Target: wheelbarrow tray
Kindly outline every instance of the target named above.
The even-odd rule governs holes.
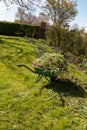
[[[52,80],[54,80],[55,79],[54,72],[51,70],[45,68],[41,68],[36,66],[33,66],[34,70],[33,70],[27,66],[23,64],[20,64],[17,66],[21,67],[19,66],[23,66],[27,69],[36,74],[38,74],[38,76],[36,82],[40,81],[40,80],[43,76],[50,82],[50,80]],[[49,80],[48,77],[49,78],[51,79]]]
[[[35,74],[36,72],[37,74],[45,76],[51,78],[54,76],[54,72],[51,70],[46,69],[35,66],[34,67]]]

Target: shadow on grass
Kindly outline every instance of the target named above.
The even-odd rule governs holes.
[[[48,89],[52,89],[54,91],[60,93],[58,92],[63,93],[63,95],[67,96],[78,97],[85,97],[86,96],[86,92],[84,90],[81,86],[77,85],[73,82],[72,81],[67,79],[68,80],[61,80],[59,79],[55,82],[51,82],[48,84],[44,86],[44,87]]]
[[[0,44],[3,44],[4,43],[2,39],[0,39]]]
[[[48,89],[52,89],[55,93],[59,93],[57,94],[59,95],[62,102],[62,106],[65,106],[65,101],[63,97],[80,97],[84,98],[87,97],[87,95],[84,89],[82,89],[84,88],[80,86],[75,84],[75,83],[70,80],[66,79],[68,80],[61,80],[59,79],[55,82],[51,82],[48,84],[44,86],[40,89],[39,94],[41,94],[43,89],[45,88]]]

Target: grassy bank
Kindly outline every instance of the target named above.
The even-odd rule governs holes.
[[[50,84],[43,78],[40,82],[36,84],[35,80],[36,82],[37,75],[28,70],[22,67],[20,69],[17,65],[22,63],[27,65],[28,66],[33,69],[32,64],[32,63],[36,57],[38,57],[45,52],[52,52],[52,51],[48,46],[44,44],[44,41],[40,40],[22,38],[18,37],[14,37],[0,36],[0,129],[3,130],[86,130],[87,126],[87,84],[86,86],[87,80],[87,75],[82,72],[78,70],[72,65],[70,66],[69,71],[70,71],[70,78],[66,80],[58,80],[56,83]],[[75,77],[71,77],[73,74]],[[78,81],[76,79],[77,77]]]

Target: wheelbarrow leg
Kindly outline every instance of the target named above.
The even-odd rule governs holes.
[[[47,81],[50,82],[50,81],[46,76],[42,75],[39,74],[37,78],[36,83],[38,83],[41,79],[43,76],[44,76]]]
[[[37,78],[36,83],[38,83],[41,79],[41,78],[44,76],[39,74]]]
[[[49,82],[51,81],[45,76],[45,79]]]

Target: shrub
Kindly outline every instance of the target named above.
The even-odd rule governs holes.
[[[15,36],[26,36],[36,38],[44,38],[45,32],[46,31],[42,29],[41,26],[33,26],[26,24],[15,23],[5,22],[0,22],[0,35],[4,35]]]

